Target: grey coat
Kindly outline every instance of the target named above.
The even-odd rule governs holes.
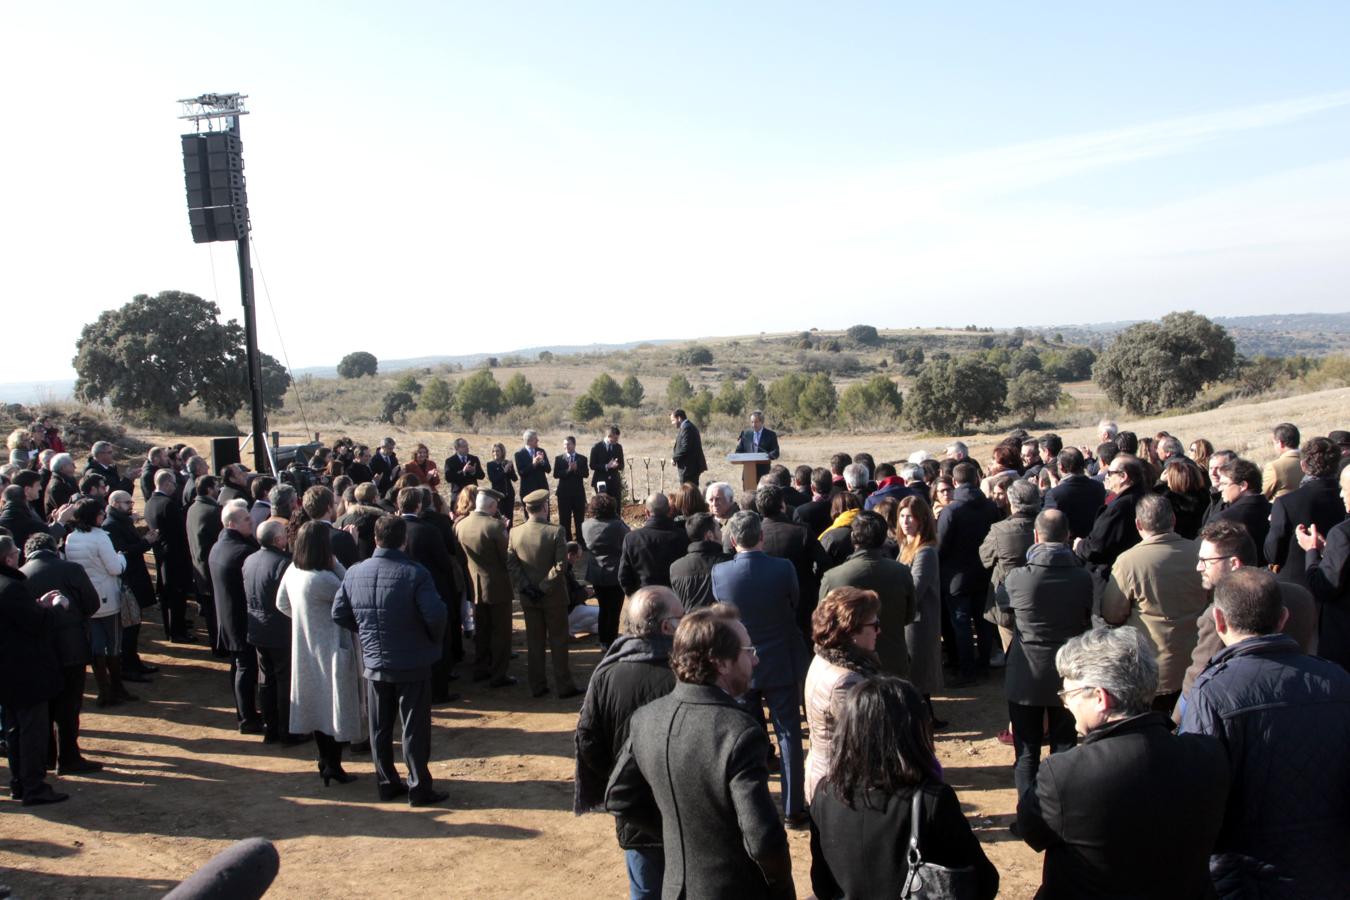
[[[332,618],[332,604],[346,571],[341,564],[335,562],[333,570],[312,571],[289,566],[282,577],[276,597],[276,610],[292,620],[292,670],[290,690],[290,728],[294,732],[320,731],[342,742],[358,741],[365,735],[364,718],[361,711],[360,651],[354,634],[338,625]]]
[[[885,555],[883,550],[856,550],[840,565],[826,572],[821,580],[820,595],[821,600],[834,588],[848,586],[876,592],[880,600],[880,631],[877,638],[876,651],[883,672],[907,678],[910,673],[910,657],[905,638],[905,627],[915,620],[917,608],[915,587],[909,567]]]
[[[941,623],[942,616],[938,554],[935,546],[930,545],[919,549],[910,565],[916,600],[916,614],[913,622],[905,627],[904,638],[910,659],[909,679],[922,694],[931,695],[942,688]]]
[[[680,683],[669,694],[638,709],[630,719],[629,738],[614,766],[606,792],[606,810],[661,831],[666,859],[662,895],[665,900],[705,898],[796,898],[787,837],[768,786],[768,739],[764,728],[719,686]]]
[[[615,586],[619,585],[618,574],[624,540],[630,529],[621,518],[604,519],[588,518],[582,522],[581,535],[590,554],[586,578],[593,586]]]
[[[255,552],[244,561],[242,573],[248,616],[248,643],[254,647],[268,649],[288,648],[291,644],[291,622],[277,610],[276,599],[282,576],[292,559],[288,554],[266,545]]]
[[[1035,544],[1028,552],[1028,564],[1009,572],[995,596],[1000,624],[1013,630],[1013,639],[1008,651],[1004,693],[1010,703],[1032,706],[1060,706],[1058,692],[1063,684],[1055,665],[1055,655],[1061,646],[1090,627],[1094,585],[1091,575],[1067,544]]]

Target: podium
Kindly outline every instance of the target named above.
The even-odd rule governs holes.
[[[758,464],[770,463],[770,456],[766,453],[732,453],[727,456],[727,462],[742,465],[742,489],[753,493],[757,487],[759,478],[757,470]]]

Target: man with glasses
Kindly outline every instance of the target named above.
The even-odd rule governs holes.
[[[1263,547],[1270,525],[1271,505],[1262,492],[1262,472],[1255,464],[1245,459],[1233,458],[1217,467],[1213,484],[1218,493],[1218,508],[1212,507],[1206,518],[1206,524],[1218,521],[1230,521],[1243,525],[1256,545],[1258,566],[1266,564]]]
[[[110,491],[125,491],[129,493],[133,490],[134,480],[140,476],[142,468],[136,467],[128,470],[126,477],[119,475],[114,457],[114,446],[106,441],[98,441],[92,446],[89,458],[84,469],[84,475],[95,474],[102,476],[106,482]]]
[[[1148,494],[1144,467],[1138,458],[1121,452],[1113,458],[1105,470],[1107,491],[1115,496],[1107,502],[1097,517],[1088,536],[1075,540],[1073,549],[1079,557],[1096,567],[1099,585],[1103,586],[1112,566],[1120,555],[1141,541],[1135,525],[1135,508],[1140,499]]]
[[[796,897],[788,841],[768,788],[768,742],[764,731],[738,699],[750,691],[759,660],[751,635],[737,617],[735,607],[721,603],[687,614],[675,632],[669,661],[677,682],[670,693],[638,709],[631,718],[629,737],[616,762],[604,796],[607,811],[660,833],[665,862],[661,890],[666,897],[757,897],[785,900]],[[791,578],[791,565],[781,561]]]
[[[603,807],[606,784],[628,736],[631,716],[642,706],[670,693],[676,682],[668,664],[673,636],[685,613],[673,590],[659,586],[642,587],[629,599],[627,632],[615,640],[591,676],[575,731],[576,759],[574,811],[577,815]],[[641,822],[620,815],[616,820],[618,843],[626,852],[631,898],[660,898],[664,865],[660,830],[645,830]]]
[[[1245,526],[1238,521],[1221,519],[1204,526],[1199,535],[1198,557],[1196,563],[1204,589],[1212,596],[1215,589],[1230,575],[1238,570],[1257,566],[1258,548]],[[1318,647],[1318,613],[1311,592],[1300,583],[1278,581],[1282,601],[1289,614],[1282,630],[1296,640],[1304,653],[1315,655]],[[1182,682],[1182,695],[1173,713],[1174,720],[1180,722],[1192,687],[1196,679],[1224,645],[1216,630],[1212,602],[1197,617],[1197,643]]]

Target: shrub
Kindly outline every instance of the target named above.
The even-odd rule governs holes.
[[[376,356],[364,351],[357,351],[348,354],[342,358],[337,367],[337,373],[341,378],[350,379],[365,376],[373,376],[377,374],[378,362]]]
[[[666,391],[666,402],[672,409],[686,406],[693,397],[693,389],[687,377],[681,373],[676,373],[670,377]]]
[[[575,419],[581,422],[590,422],[603,416],[604,408],[594,396],[588,393],[578,397],[572,407],[572,413]]]
[[[713,411],[735,417],[740,417],[744,409],[745,405],[743,394],[732,380],[726,380],[722,385],[713,403]]]
[[[509,408],[529,408],[535,404],[535,396],[532,384],[520,373],[514,373],[506,383],[503,389],[503,401],[505,406]]]
[[[711,350],[705,346],[694,344],[682,350],[677,353],[675,360],[678,365],[693,367],[711,365],[714,358]]]
[[[472,424],[480,416],[494,416],[501,412],[505,405],[503,392],[489,369],[481,369],[462,381],[456,393],[455,405],[466,421]]]
[[[854,383],[845,389],[839,397],[838,412],[844,420],[856,426],[893,419],[902,412],[902,399],[896,384],[886,375],[877,375],[866,381]]]
[[[609,406],[618,405],[622,398],[622,390],[619,384],[607,373],[602,373],[593,380],[587,392],[603,406]]]
[[[415,396],[421,394],[423,387],[410,372],[400,377],[394,384],[393,389],[396,392],[402,392]]]
[[[849,339],[856,343],[869,346],[873,346],[880,343],[880,337],[878,331],[874,326],[866,325],[854,325],[847,329],[846,333]]]
[[[640,406],[644,397],[645,391],[640,380],[630,373],[624,380],[621,387],[621,395],[619,403],[625,407],[636,408]]]

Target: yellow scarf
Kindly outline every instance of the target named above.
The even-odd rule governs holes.
[[[825,531],[821,533],[820,538],[823,538],[826,533],[837,528],[845,527],[849,527],[854,518],[863,510],[857,509],[850,509],[841,513]]]

